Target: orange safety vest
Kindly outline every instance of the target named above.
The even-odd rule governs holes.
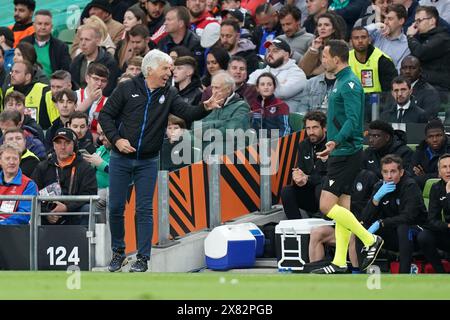
[[[24,30],[16,31],[13,30],[14,25],[10,25],[12,26],[9,26],[9,29],[13,31],[14,35],[14,48],[16,48],[16,47],[22,39],[35,33],[35,30],[33,25],[30,26]]]

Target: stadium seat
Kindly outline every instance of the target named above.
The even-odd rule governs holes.
[[[302,114],[294,112],[293,112],[289,114],[289,124],[293,132],[299,131],[303,129],[303,120],[304,116]]]
[[[61,30],[58,35],[58,39],[62,41],[68,45],[70,47],[72,44],[75,36],[76,30],[74,29],[63,29],[65,30]]]
[[[428,210],[429,201],[429,197],[432,185],[440,180],[441,179],[436,178],[432,178],[427,180],[423,190],[423,197],[425,204]]]

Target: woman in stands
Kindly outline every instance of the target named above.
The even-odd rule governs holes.
[[[289,112],[289,106],[282,100],[273,96],[276,88],[276,79],[274,75],[268,72],[260,74],[256,81],[256,87],[258,94],[258,96],[251,106],[252,115],[252,126],[255,130],[264,129],[270,130],[275,129],[279,129],[279,136],[284,136],[290,134],[290,128],[288,120]],[[271,136],[270,131],[267,136]]]
[[[299,66],[305,73],[308,78],[321,74],[325,71],[321,63],[321,57],[323,49],[327,42],[332,39],[344,39],[345,35],[345,32],[339,24],[335,14],[328,12],[321,14],[318,18],[315,34],[315,38],[312,43],[311,46],[299,62]]]
[[[206,64],[206,73],[202,80],[202,84],[204,88],[205,88],[211,85],[211,79],[213,75],[222,70],[226,72],[230,58],[228,51],[221,47],[213,47],[207,55]]]
[[[133,51],[131,47],[129,33],[132,28],[138,24],[142,24],[146,25],[147,21],[145,13],[139,8],[134,6],[127,9],[124,16],[123,24],[125,28],[125,32],[123,34],[123,39],[118,43],[117,48],[116,60],[118,61],[120,70],[123,70],[125,64],[129,59],[133,57]]]

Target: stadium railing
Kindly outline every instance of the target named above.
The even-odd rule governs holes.
[[[90,196],[86,195],[54,196],[36,196],[14,195],[0,195],[0,201],[31,201],[31,212],[3,212],[3,214],[26,215],[30,215],[30,229],[29,252],[30,270],[38,270],[38,259],[39,235],[39,228],[41,224],[40,219],[43,216],[48,216],[56,214],[51,212],[42,213],[42,202],[62,201],[67,202],[89,202],[89,212],[58,212],[58,215],[88,215],[88,226],[86,234],[86,238],[88,239],[88,270],[92,270],[95,259],[95,215],[100,214],[101,213],[95,211],[97,201],[99,200],[99,196],[95,195]]]

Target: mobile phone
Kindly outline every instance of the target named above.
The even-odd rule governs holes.
[[[85,149],[80,149],[79,152],[83,155],[90,155],[90,153]]]

